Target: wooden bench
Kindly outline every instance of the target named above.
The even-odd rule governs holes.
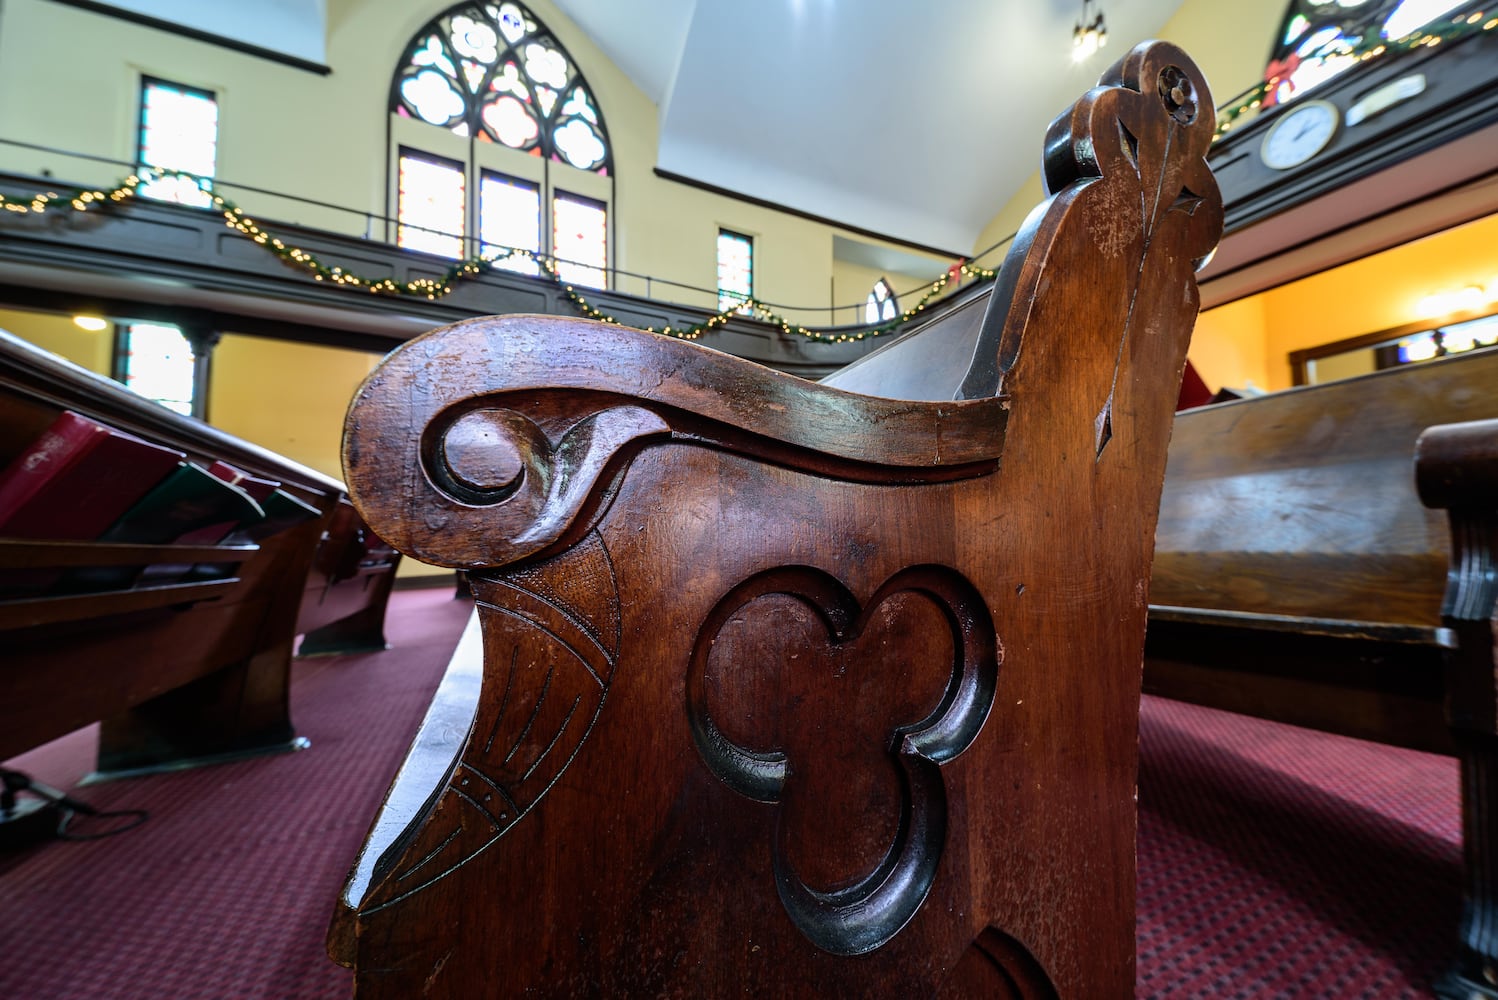
[[[1491,419],[1456,431],[1428,427],[1498,417],[1498,352],[1484,352],[1390,370],[1369,376],[1186,411],[1176,418],[1158,528],[1145,673],[1146,692],[1415,749],[1461,756],[1464,775],[1463,808],[1468,878],[1459,967],[1441,988],[1449,997],[1498,996],[1498,836],[1493,803],[1498,800],[1498,689],[1493,654],[1495,538],[1498,534],[1498,493],[1493,490],[1498,423]]]
[[[297,632],[305,633],[297,653],[302,656],[353,653],[386,649],[384,619],[400,555],[370,531],[346,497],[341,498],[312,562],[297,619]]]
[[[138,545],[0,538],[0,572],[26,573],[108,566],[136,569],[163,564],[218,566],[216,577],[108,589],[104,592],[12,594],[0,601],[0,761],[96,720],[102,720],[98,773],[109,775],[303,746],[292,728],[288,704],[289,665],[296,634],[337,627],[338,618],[353,622],[348,634],[384,645],[379,626],[395,560],[384,558],[382,571],[360,565],[336,582],[313,581],[324,597],[320,607],[301,613],[312,566],[343,559],[353,543],[365,544],[341,483],[167,409],[9,334],[0,333],[0,467],[19,454],[65,409],[174,450],[205,467],[216,460],[281,484],[281,489],[316,508],[321,515],[253,544]]]
[[[401,551],[469,573],[479,611],[347,884],[328,942],[332,956],[354,969],[360,998],[504,996],[1126,996],[1133,990],[1137,707],[1149,558],[1169,425],[1196,305],[1193,270],[1221,232],[1221,206],[1204,158],[1213,128],[1210,97],[1184,54],[1160,44],[1135,50],[1052,127],[1045,144],[1051,198],[1023,230],[983,323],[899,341],[822,384],[807,383],[682,341],[580,320],[521,315],[457,323],[401,347],[369,378],[350,409],[343,455],[352,498],[374,529]]]

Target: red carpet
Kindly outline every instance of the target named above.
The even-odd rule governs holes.
[[[313,747],[300,753],[83,788],[77,796],[101,808],[146,808],[152,816],[142,827],[119,836],[91,842],[57,842],[0,864],[0,996],[9,1000],[161,998],[165,1000],[294,1000],[350,996],[353,975],[327,960],[322,944],[337,893],[472,609],[444,588],[394,594],[386,632],[392,648],[384,653],[299,660],[292,692],[293,719]],[[96,737],[92,728],[57,741],[12,762],[39,780],[65,789],[90,768]]]
[[[1431,996],[1431,984],[1454,953],[1462,884],[1458,771],[1456,760],[1342,738],[1158,699],[1145,698],[1141,721],[1138,992],[1141,997],[1282,998],[1319,997],[1376,1000]]]
[[[387,632],[394,648],[386,653],[300,661],[293,690],[294,718],[314,747],[303,753],[85,788],[78,795],[103,808],[146,808],[152,819],[134,832],[93,842],[58,842],[0,860],[0,995],[4,1000],[190,1000],[346,998],[352,977],[324,957],[322,940],[341,882],[455,644],[468,609],[445,589],[396,593]],[[1142,720],[1138,995],[1177,998],[1424,997],[1452,950],[1459,897],[1460,855],[1455,761],[1310,732],[1147,698]],[[85,729],[15,761],[43,782],[68,789],[90,764],[95,736]]]

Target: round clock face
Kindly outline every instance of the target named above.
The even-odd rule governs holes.
[[[1265,135],[1260,151],[1261,160],[1270,168],[1284,170],[1305,163],[1327,146],[1335,135],[1339,119],[1339,112],[1335,105],[1325,101],[1309,101],[1297,104],[1285,112]]]

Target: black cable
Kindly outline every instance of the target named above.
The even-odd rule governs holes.
[[[17,793],[26,791],[57,806],[60,812],[56,835],[58,839],[74,841],[95,840],[125,832],[141,825],[150,817],[147,810],[133,809],[102,811],[87,803],[69,796],[59,790],[36,781],[22,772],[0,768],[0,808],[0,812],[14,811]],[[70,824],[78,814],[93,820],[111,820],[125,818],[129,821],[98,832],[77,834],[69,832]]]

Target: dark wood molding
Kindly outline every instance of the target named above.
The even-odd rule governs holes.
[[[332,69],[327,65],[246,43],[230,38],[91,0],[53,0],[59,3],[100,15],[114,18],[211,44],[322,76],[331,75]]]
[[[738,192],[656,167],[653,172],[658,178],[788,215],[896,246],[923,253],[958,260],[968,260],[969,255],[894,237],[757,197]]]

